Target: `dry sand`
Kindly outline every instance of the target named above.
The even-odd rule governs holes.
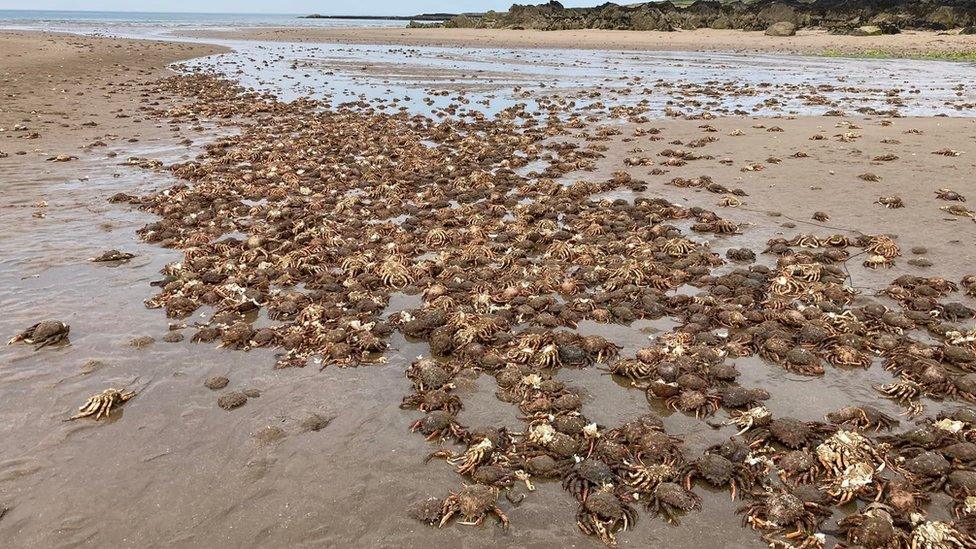
[[[195,31],[187,34],[194,36],[234,39],[362,44],[395,44],[415,46],[450,46],[524,48],[567,48],[574,49],[656,51],[708,51],[786,53],[818,55],[824,53],[854,55],[877,51],[896,56],[914,56],[955,52],[970,53],[976,50],[976,36],[916,31],[907,31],[898,35],[865,37],[831,35],[824,31],[803,30],[793,37],[770,37],[761,32],[706,29],[672,32],[650,31],[578,30],[556,31],[467,29],[344,28],[250,28],[252,29]]]

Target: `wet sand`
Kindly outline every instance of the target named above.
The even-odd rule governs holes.
[[[209,30],[186,32],[187,36],[307,43],[321,42],[355,44],[396,44],[412,46],[454,46],[496,48],[542,48],[641,51],[712,51],[750,53],[784,53],[810,55],[856,55],[868,52],[881,52],[896,57],[906,57],[958,52],[970,53],[976,50],[976,36],[920,31],[906,31],[897,35],[860,37],[829,34],[818,30],[802,30],[792,37],[770,37],[761,32],[730,30],[702,29],[672,32],[650,31],[579,30],[549,31],[494,29],[417,29],[387,28],[352,29],[336,28],[255,28],[231,30]]]
[[[273,351],[259,349],[244,353],[205,344],[162,342],[171,320],[141,303],[156,292],[149,284],[181,253],[139,241],[134,231],[156,217],[105,202],[114,193],[147,194],[178,183],[169,172],[120,166],[131,155],[172,163],[191,160],[213,136],[236,129],[209,119],[177,125],[143,116],[139,105],[165,106],[172,98],[152,94],[139,83],[163,74],[165,62],[214,50],[203,47],[16,34],[0,37],[0,50],[23,53],[0,58],[5,93],[17,93],[13,109],[0,112],[0,149],[10,155],[0,159],[0,287],[0,333],[8,336],[41,318],[60,318],[72,325],[71,344],[35,352],[24,346],[0,347],[0,438],[7,442],[0,448],[0,537],[13,547],[98,545],[419,547],[433,544],[472,547],[602,546],[580,535],[574,523],[577,504],[554,482],[545,482],[517,508],[502,500],[513,526],[507,533],[493,526],[428,528],[409,518],[404,510],[418,498],[457,489],[459,478],[443,461],[421,462],[435,447],[406,429],[419,414],[398,408],[410,385],[402,371],[428,347],[394,335],[388,364],[349,368],[274,370]],[[870,271],[851,260],[852,283],[868,295],[902,273],[958,279],[971,271],[976,222],[942,213],[933,192],[941,186],[976,195],[976,125],[971,118],[898,118],[885,125],[880,117],[804,117],[793,119],[732,117],[708,120],[671,119],[624,125],[591,171],[571,172],[565,180],[603,181],[621,169],[649,183],[642,195],[715,210],[744,227],[741,237],[708,237],[717,253],[731,246],[761,249],[769,238],[800,233],[894,233],[906,254],[893,269]],[[902,408],[870,391],[869,384],[891,380],[878,366],[864,372],[829,368],[823,379],[797,376],[754,358],[738,362],[746,386],[764,386],[774,395],[767,405],[775,413],[812,421],[845,404],[870,403],[895,416]],[[757,535],[741,526],[726,492],[697,488],[705,500],[703,512],[689,514],[676,529],[648,515],[618,539],[622,546],[760,547]],[[643,395],[592,369],[561,371],[560,377],[584,393],[584,414],[613,425],[649,411]],[[518,409],[494,399],[495,382],[484,376],[460,389],[465,424],[521,426]],[[88,397],[110,385],[141,391],[108,421],[65,423],[63,419]],[[695,418],[661,408],[667,428],[694,453],[735,433],[732,427],[715,430]],[[645,156],[660,160],[658,152],[706,136],[719,138],[697,152],[713,156],[650,176],[651,166],[627,166],[626,158]],[[629,357],[653,335],[672,328],[665,323],[644,328],[588,323],[579,329],[615,340]],[[719,208],[717,194],[665,185],[671,178],[704,176],[748,192],[740,208]],[[258,389],[261,395],[231,413],[220,409],[204,381],[216,374],[229,377],[231,390]],[[86,259],[110,248],[134,252],[137,258],[120,265],[94,265]],[[912,246],[927,246],[932,268],[914,267],[906,263]],[[880,195],[900,195],[907,207],[890,210],[873,203]],[[327,420],[319,431],[308,431],[302,422],[314,414]],[[633,134],[639,128],[660,128],[659,141]],[[25,140],[14,124],[24,124],[41,136]],[[67,163],[44,160],[61,153],[80,157]],[[829,212],[830,222],[811,221],[813,211]],[[154,343],[137,349],[132,339],[153,336]],[[877,183],[856,178],[865,171],[882,176]],[[943,148],[957,149],[960,157],[931,154]],[[35,63],[26,53],[34,49],[46,53]],[[617,190],[606,198],[633,198]],[[872,160],[889,152],[897,160]],[[106,147],[82,148],[99,139]],[[927,400],[929,415],[941,408]]]
[[[152,132],[161,126],[158,121],[144,121],[140,112],[144,104],[138,99],[139,85],[172,73],[165,68],[170,62],[227,51],[219,46],[136,40],[123,40],[28,32],[0,30],[0,80],[4,96],[0,111],[0,150],[9,155],[0,169],[13,171],[15,166],[58,155],[78,156],[80,148],[96,141],[138,139],[143,132]]]

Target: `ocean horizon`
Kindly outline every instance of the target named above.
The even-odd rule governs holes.
[[[297,26],[320,27],[353,26],[406,26],[406,20],[382,19],[383,15],[358,14],[369,19],[303,19],[308,13],[279,14],[267,13],[177,12],[112,11],[64,10],[0,10],[0,24],[25,25],[49,25],[89,23],[97,24],[112,23],[122,23],[128,25],[195,26]],[[346,17],[343,13],[335,15]],[[395,15],[386,15],[390,17],[400,17]]]

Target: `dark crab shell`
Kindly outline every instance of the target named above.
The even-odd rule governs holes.
[[[934,452],[926,451],[913,458],[906,461],[904,466],[909,472],[926,477],[939,477],[948,474],[952,468],[951,464],[941,455]]]
[[[769,521],[779,525],[788,525],[792,524],[801,518],[806,511],[804,503],[801,499],[791,494],[785,493],[776,493],[767,497],[764,502],[765,512],[766,516]]]
[[[716,454],[707,454],[695,461],[694,465],[701,477],[714,487],[721,487],[727,485],[732,478],[735,472],[735,465],[726,458]]]
[[[791,418],[781,418],[772,420],[768,426],[769,432],[773,439],[792,449],[798,449],[806,446],[814,435],[813,431],[807,423]]]
[[[701,500],[696,494],[677,484],[672,482],[662,482],[654,489],[654,498],[669,506],[682,511],[687,511],[700,508],[701,504]]]

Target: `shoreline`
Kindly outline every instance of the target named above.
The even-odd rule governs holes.
[[[844,55],[855,56],[880,52],[893,57],[960,56],[976,55],[976,35],[964,35],[919,31],[906,31],[897,35],[871,36],[861,37],[829,34],[825,31],[802,30],[792,37],[770,37],[759,31],[700,29],[692,31],[624,31],[602,30],[544,31],[497,29],[391,28],[253,28],[250,29],[191,31],[178,34],[187,37],[291,42],[450,47],[609,50],[632,51],[670,51],[789,54],[798,55]]]

